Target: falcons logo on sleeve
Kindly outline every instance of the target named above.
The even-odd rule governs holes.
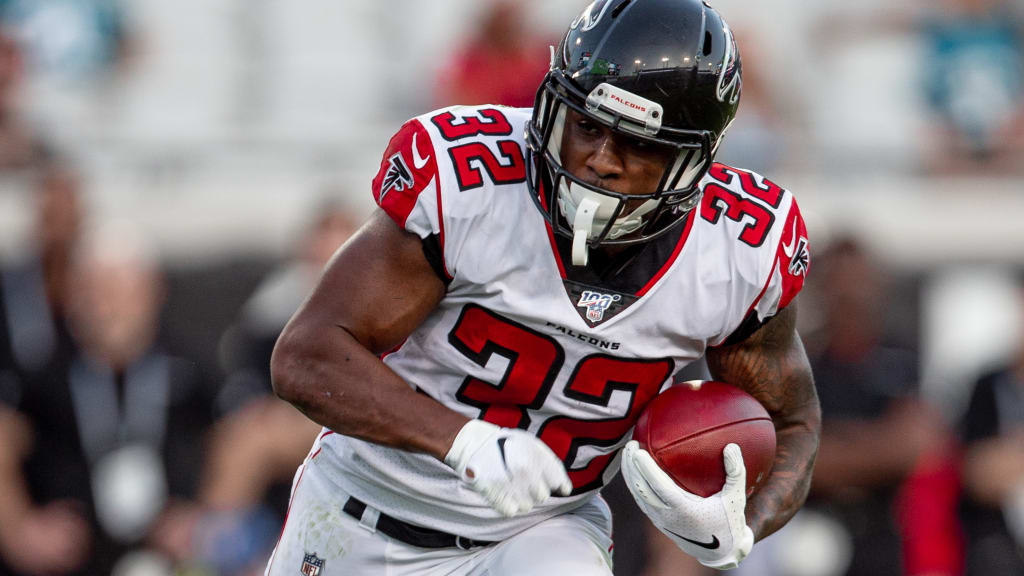
[[[789,275],[800,276],[804,275],[809,267],[810,261],[810,254],[808,248],[808,241],[806,237],[799,235],[798,230],[798,223],[794,219],[793,226],[792,237],[790,243],[781,245],[783,252],[790,260],[788,268]]]
[[[386,194],[392,190],[403,191],[414,186],[415,182],[412,174],[405,162],[400,153],[396,153],[389,158],[389,166],[384,176],[380,194],[379,201],[383,201]]]
[[[787,271],[792,275],[796,276],[805,274],[810,264],[810,255],[807,247],[809,242],[804,238],[800,238],[795,253],[792,257]]]

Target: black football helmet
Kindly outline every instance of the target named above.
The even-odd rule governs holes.
[[[733,35],[721,15],[702,0],[596,0],[574,20],[557,48],[553,48],[551,66],[538,91],[526,138],[530,156],[527,181],[535,201],[556,232],[573,238],[573,262],[578,265],[586,264],[588,246],[633,244],[648,241],[671,230],[700,202],[699,182],[710,167],[716,149],[737,111],[741,89],[741,61]],[[641,195],[627,195],[585,183],[563,168],[560,152],[566,112],[569,108],[623,135],[672,150],[674,160],[668,163],[657,189]]]

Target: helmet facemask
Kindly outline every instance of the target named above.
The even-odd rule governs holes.
[[[714,151],[713,135],[707,130],[681,130],[661,126],[663,113],[659,104],[609,84],[600,84],[585,95],[560,70],[551,70],[539,91],[533,119],[528,129],[527,140],[531,153],[531,162],[527,162],[528,180],[535,200],[556,231],[573,239],[573,265],[586,265],[590,247],[638,244],[661,236],[681,222],[700,200],[699,182],[710,166]],[[645,194],[624,194],[584,182],[564,168],[561,148],[568,109],[573,111],[624,136],[671,151],[657,188]]]

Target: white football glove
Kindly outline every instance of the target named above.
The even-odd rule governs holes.
[[[726,478],[723,488],[719,493],[704,498],[686,491],[678,486],[655,462],[648,452],[640,448],[636,440],[627,443],[623,451],[621,467],[625,482],[641,510],[648,516],[653,523],[685,552],[698,559],[703,565],[720,570],[735,568],[749,553],[754,543],[753,531],[746,525],[744,510],[746,501],[745,489],[746,473],[740,448],[735,444],[728,444],[723,452]]]
[[[534,435],[519,429],[503,428],[481,420],[470,420],[461,429],[445,458],[445,463],[457,471],[467,486],[484,497],[493,508],[505,516],[510,517],[528,512],[548,498],[553,491],[565,495],[571,494],[572,486],[564,465],[551,449]]]

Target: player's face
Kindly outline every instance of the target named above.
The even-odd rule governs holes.
[[[566,115],[566,123],[561,146],[563,165],[570,173],[587,183],[602,187],[623,194],[649,194],[655,192],[672,154],[671,150],[614,132],[609,128],[570,109]]]

